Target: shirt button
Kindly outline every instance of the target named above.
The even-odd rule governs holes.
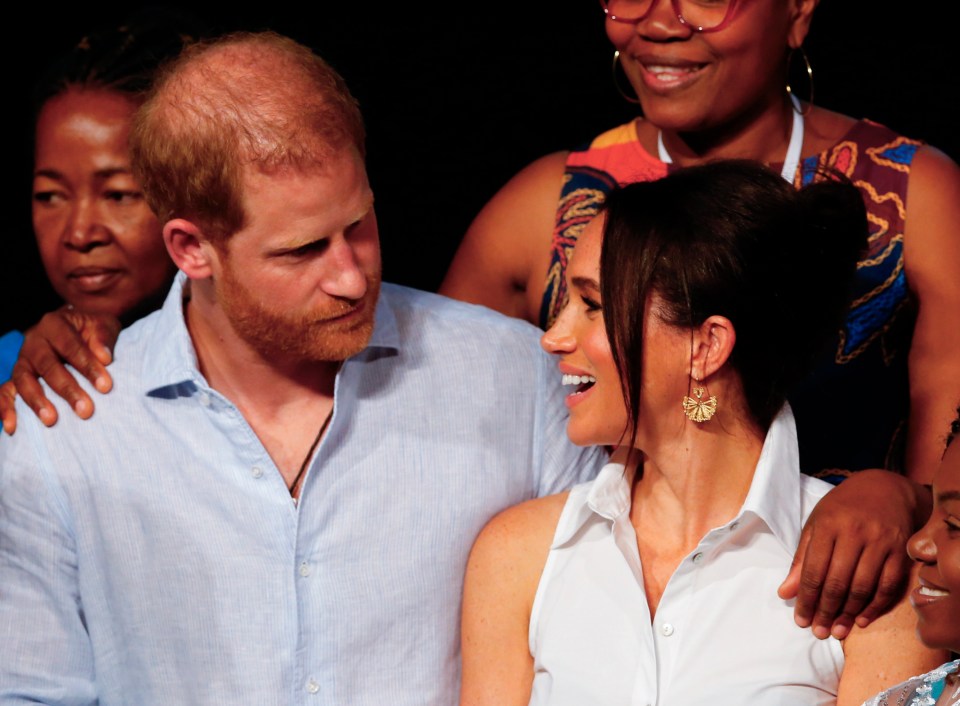
[[[254,478],[261,478],[263,474],[263,472],[261,468],[257,466],[255,466],[251,469],[251,473]]]
[[[202,406],[207,407],[211,407],[211,396],[206,392],[201,392],[199,396],[199,401]]]
[[[305,689],[308,693],[312,694],[316,694],[320,691],[320,686],[315,680],[311,679],[307,682]]]
[[[666,637],[670,637],[674,632],[674,627],[669,623],[662,624],[661,633]]]
[[[702,562],[703,558],[703,553],[701,552],[697,552],[692,558],[693,563],[698,565]]]
[[[303,577],[308,577],[311,572],[308,562],[305,561],[300,564],[299,569],[299,574]]]

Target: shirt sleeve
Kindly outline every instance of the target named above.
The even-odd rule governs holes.
[[[568,413],[564,401],[565,394],[555,360],[552,356],[542,354],[543,362],[540,367],[538,385],[543,407],[538,414],[543,421],[541,438],[543,443],[537,495],[540,497],[564,491],[579,483],[592,480],[608,460],[607,451],[600,447],[578,447],[569,440],[566,432]]]
[[[16,437],[0,436],[0,704],[38,703],[70,706],[96,703],[92,649],[85,625],[79,589],[75,540],[69,529],[67,506],[62,492],[50,473],[49,458],[40,443],[42,432],[24,418],[30,412],[20,409],[21,427]]]

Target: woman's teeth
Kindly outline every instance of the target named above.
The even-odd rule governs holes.
[[[596,378],[592,376],[587,376],[564,374],[562,377],[562,383],[564,386],[571,385],[579,385],[589,383],[596,383]]]
[[[947,591],[936,589],[926,586],[920,586],[918,592],[922,595],[933,597],[944,597],[949,595],[949,591]]]

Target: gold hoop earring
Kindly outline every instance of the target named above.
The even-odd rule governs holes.
[[[619,61],[620,53],[618,49],[614,51],[612,66],[612,73],[613,83],[618,93],[628,102],[634,104],[640,104],[640,100],[636,97],[632,97],[623,90],[618,79],[617,72],[617,68]]]
[[[711,419],[715,414],[717,410],[717,396],[711,395],[704,400],[704,395],[708,393],[705,386],[701,386],[699,380],[695,379],[696,385],[692,390],[694,397],[684,396],[682,402],[684,413],[687,418],[697,423],[702,423]]]
[[[809,95],[805,109],[798,110],[795,102],[791,101],[794,110],[803,116],[807,115],[813,107],[814,93],[813,70],[807,55],[802,46],[791,50],[789,54],[787,63],[788,69],[788,77],[786,85],[787,94],[791,96],[795,95],[789,80],[790,69],[794,55],[798,50],[804,63],[804,69],[808,79],[809,87]]]

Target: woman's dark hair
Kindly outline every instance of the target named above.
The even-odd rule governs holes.
[[[199,38],[199,23],[187,13],[166,8],[145,8],[135,14],[120,26],[93,32],[84,37],[69,51],[55,59],[36,85],[33,96],[34,115],[38,115],[46,101],[72,87],[107,89],[130,95],[136,101],[149,90],[160,65],[177,56],[185,45]]]
[[[630,419],[637,420],[639,410],[641,354],[645,303],[653,291],[664,301],[660,314],[668,324],[693,329],[711,315],[722,315],[732,321],[737,337],[729,362],[739,374],[748,406],[756,422],[766,429],[786,399],[787,393],[807,372],[814,358],[839,325],[849,300],[857,259],[867,242],[865,206],[857,189],[840,176],[797,190],[759,163],[732,159],[680,170],[658,181],[633,184],[612,191],[606,198],[600,281],[606,330],[621,378]]]

